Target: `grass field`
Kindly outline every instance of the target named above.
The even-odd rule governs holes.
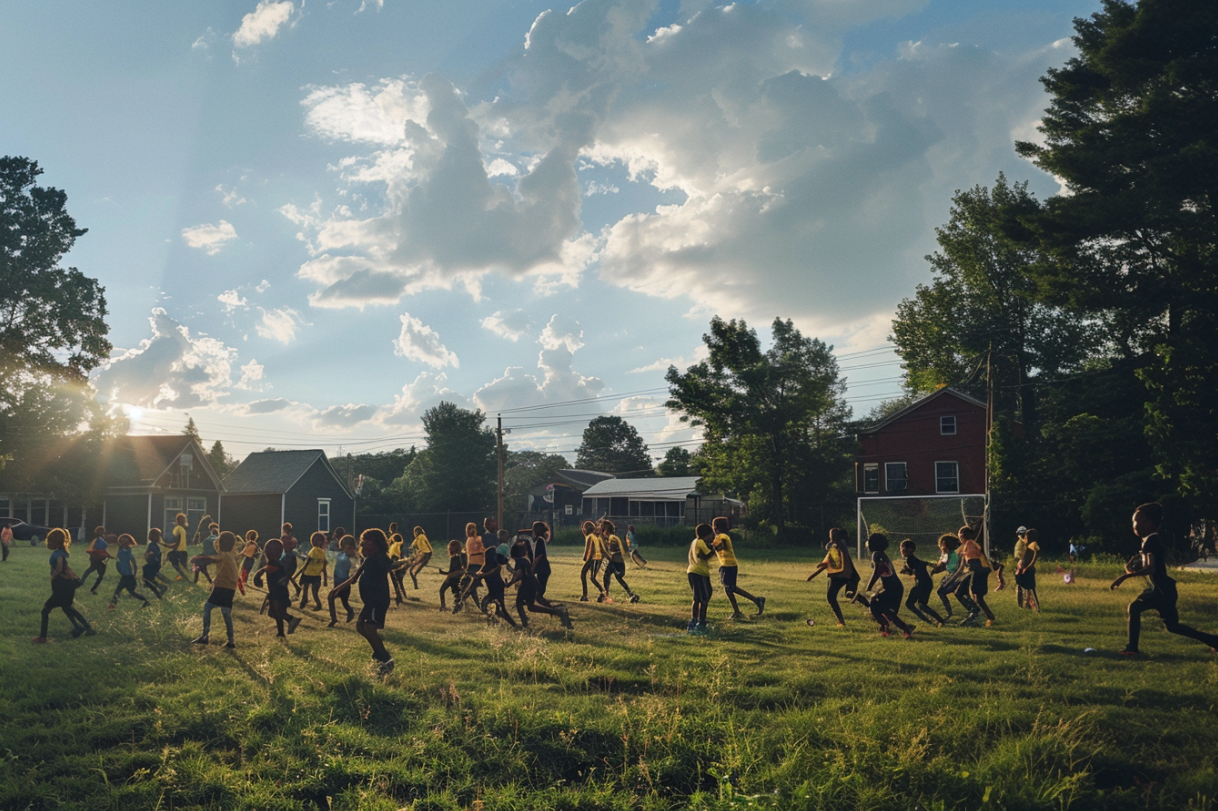
[[[205,589],[178,582],[162,604],[143,611],[128,597],[111,613],[104,609],[117,579],[112,568],[97,597],[81,592],[76,602],[100,633],[72,641],[62,613],[52,616],[50,645],[31,645],[47,589],[45,550],[19,546],[0,568],[0,809],[791,809],[1142,808],[1209,809],[1218,807],[1218,658],[1196,642],[1169,635],[1150,617],[1137,661],[1115,655],[1124,643],[1124,606],[1142,586],[1132,581],[1114,595],[1106,587],[1116,568],[1084,567],[1072,586],[1042,567],[1043,616],[1017,611],[1010,591],[990,595],[999,620],[994,628],[918,629],[913,640],[880,637],[859,609],[847,605],[848,628],[836,629],[824,600],[825,582],[803,583],[812,555],[750,550],[742,561],[741,587],[769,597],[765,617],[732,623],[721,590],[711,604],[712,632],[702,638],[683,635],[688,602],[682,550],[654,550],[651,568],[627,573],[643,603],[606,606],[570,603],[576,631],[566,636],[552,618],[538,617],[528,632],[437,611],[435,572],[421,579],[420,601],[391,611],[386,639],[398,666],[387,680],[374,679],[367,646],[348,625],[329,630],[315,613],[283,644],[248,596],[235,610],[238,649],[194,646]],[[1203,574],[1180,575],[1182,621],[1218,630],[1218,580]],[[551,596],[578,597],[575,550],[555,550]]]

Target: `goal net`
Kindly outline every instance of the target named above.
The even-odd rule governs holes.
[[[986,530],[986,497],[978,494],[927,496],[859,497],[857,518],[858,528],[858,556],[863,558],[867,536],[874,533],[882,533],[888,536],[892,550],[907,538],[916,543],[920,557],[929,559],[937,554],[937,538],[944,533],[955,534],[963,526],[968,525],[978,529],[978,540],[988,552],[989,546]]]

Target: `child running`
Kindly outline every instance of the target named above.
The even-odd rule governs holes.
[[[605,594],[597,579],[603,555],[603,549],[593,521],[585,521],[582,525],[582,531],[585,537],[585,546],[583,556],[584,564],[580,573],[582,588],[582,595],[579,602],[588,602],[588,578],[591,574],[592,584],[596,587],[600,595],[598,602],[603,601]]]
[[[597,601],[612,602],[610,595],[610,579],[614,576],[627,593],[630,603],[636,603],[640,600],[639,596],[632,591],[624,578],[625,570],[625,563],[624,546],[622,541],[615,533],[615,525],[608,519],[601,519],[599,533],[605,556],[605,572],[603,578],[602,598]]]
[[[238,589],[243,596],[245,595],[245,584],[250,573],[255,568],[258,557],[261,552],[258,542],[258,533],[251,529],[246,532],[244,538],[244,547],[242,551],[242,565],[237,584]]]
[[[471,522],[466,525],[466,539],[465,548],[466,568],[467,576],[463,579],[460,595],[454,602],[453,613],[457,613],[462,609],[465,599],[472,593],[476,606],[478,603],[478,585],[480,579],[478,575],[485,561],[485,546],[475,523]]]
[[[958,550],[959,542],[956,536],[946,532],[938,538],[938,546],[941,552],[937,565],[930,571],[931,575],[946,571],[946,575],[940,582],[937,593],[945,609],[944,620],[950,620],[954,614],[949,598],[954,594],[966,611],[966,615],[974,613],[977,608],[968,595],[968,571],[964,566]]]
[[[402,579],[402,572],[405,566],[400,564],[402,556],[401,551],[404,541],[403,537],[396,532],[397,523],[392,523],[390,527],[388,554],[391,565],[390,578],[394,592],[396,605],[402,605],[405,601],[405,597]]]
[[[526,612],[547,614],[558,617],[564,629],[570,630],[572,627],[566,607],[556,607],[548,603],[539,605],[539,593],[540,583],[535,571],[530,560],[528,538],[523,532],[517,535],[516,542],[511,546],[510,554],[515,563],[514,572],[507,586],[518,585],[515,607],[520,619],[522,628],[529,628]],[[544,535],[539,537],[538,524],[541,524],[541,532],[549,532],[544,522],[535,522],[533,532],[536,546],[542,548],[544,560]]]
[[[687,578],[693,594],[690,620],[687,626],[687,633],[697,635],[703,634],[707,631],[706,619],[708,604],[712,594],[709,566],[708,561],[715,554],[710,545],[714,537],[714,531],[710,525],[703,523],[695,527],[695,537],[691,543],[688,553]]]
[[[331,620],[328,627],[337,626],[336,601],[340,600],[347,612],[346,622],[351,622],[356,615],[349,602],[351,587],[347,582],[350,578],[351,560],[356,552],[356,543],[353,536],[345,535],[339,542],[339,552],[335,563],[333,581],[337,586],[328,593],[328,603]]]
[[[109,543],[106,538],[106,529],[102,526],[97,526],[94,532],[94,538],[85,551],[88,557],[90,564],[81,577],[80,587],[84,586],[91,573],[97,572],[97,576],[91,593],[96,594],[97,589],[105,575],[108,561],[114,557],[108,552]]]
[[[846,597],[860,603],[865,607],[869,607],[871,601],[859,592],[860,577],[847,547],[847,536],[844,529],[836,527],[829,530],[829,539],[825,544],[826,556],[806,579],[808,583],[823,571],[828,573],[827,601],[836,618],[837,627],[845,627],[844,617],[837,601],[838,594],[844,587]]]
[[[187,516],[179,512],[175,517],[175,524],[172,531],[172,541],[166,544],[166,559],[178,573],[176,580],[182,580],[186,578],[188,573],[187,566],[187,540],[188,536],[187,525]]]
[[[144,563],[142,569],[142,578],[145,585],[161,600],[168,587],[169,582],[167,578],[160,573],[162,563],[161,540],[161,529],[153,528],[148,531],[146,549],[144,555]],[[157,580],[162,581],[163,585],[158,584]]]
[[[532,526],[533,541],[531,551],[531,570],[537,581],[537,587],[536,602],[547,607],[554,607],[562,604],[550,601],[545,596],[552,570],[548,557],[548,545],[551,535],[550,526],[543,521],[535,521]]]
[[[413,530],[413,539],[410,545],[412,556],[406,573],[411,577],[414,589],[418,591],[418,582],[417,577],[429,562],[433,552],[431,544],[421,526],[415,526]]]
[[[394,660],[387,650],[379,632],[385,627],[386,617],[390,603],[388,541],[383,531],[375,527],[363,531],[360,540],[360,553],[363,559],[360,565],[348,579],[335,587],[334,592],[358,582],[363,608],[357,621],[356,629],[368,642],[372,649],[372,658],[377,662],[380,675],[385,677],[394,669]]]
[[[116,561],[116,568],[120,578],[108,607],[109,611],[115,609],[119,595],[125,589],[133,597],[141,601],[144,607],[148,607],[150,603],[145,597],[136,591],[136,560],[131,550],[136,544],[134,537],[124,532],[116,541],[119,551]]]
[[[254,585],[261,587],[264,574],[266,579],[267,599],[269,603],[269,614],[276,622],[277,638],[285,638],[285,622],[287,634],[292,634],[301,621],[300,617],[291,616],[288,609],[291,603],[289,588],[290,576],[282,560],[285,554],[283,540],[273,539],[268,541],[263,552],[266,563],[254,573]]]
[[[439,589],[440,611],[446,611],[445,593],[451,590],[454,604],[460,600],[460,584],[466,573],[466,561],[461,542],[453,538],[447,545],[447,552],[449,556],[449,563],[448,570],[439,570],[444,577]]]
[[[916,545],[912,540],[906,539],[900,545],[899,550],[904,562],[901,574],[911,575],[914,582],[904,606],[925,622],[933,622],[938,627],[944,626],[944,620],[927,604],[933,590],[933,580],[928,571],[930,564],[918,558],[915,553]]]
[[[985,599],[988,589],[988,578],[993,567],[976,540],[977,530],[970,526],[963,526],[957,534],[961,542],[960,555],[970,574],[969,581],[969,596],[976,606],[960,625],[973,625],[978,617],[978,607],[986,616],[986,627],[992,627],[995,618]]]
[[[310,537],[310,546],[303,569],[300,576],[302,595],[299,608],[303,610],[308,602],[310,589],[312,591],[315,610],[321,610],[322,606],[319,596],[319,588],[328,584],[327,576],[329,562],[324,547],[327,539],[324,532],[314,532]]]
[[[203,646],[209,644],[209,637],[212,611],[219,607],[225,624],[227,639],[226,648],[231,649],[235,648],[234,629],[232,618],[232,607],[237,584],[238,573],[237,564],[233,554],[237,539],[232,532],[226,531],[218,534],[214,549],[214,554],[206,556],[217,568],[215,577],[211,582],[211,590],[203,608],[203,625],[202,634],[192,642]]]
[[[628,525],[625,539],[628,551],[632,560],[638,568],[646,568],[648,562],[641,553],[637,534],[634,525]]]
[[[1017,604],[1018,608],[1029,608],[1040,614],[1040,606],[1036,588],[1036,565],[1040,550],[1037,530],[1020,527],[1014,549],[1016,568],[1015,579]]]
[[[60,608],[68,618],[73,627],[72,636],[76,638],[83,634],[94,635],[95,632],[84,617],[73,607],[74,595],[80,582],[75,573],[68,564],[70,540],[65,530],[55,527],[46,534],[45,545],[52,551],[50,559],[51,596],[44,604],[41,615],[41,626],[40,635],[31,641],[41,644],[47,642],[49,617],[54,608]]]
[[[889,542],[886,535],[875,533],[869,536],[866,549],[871,553],[873,573],[866,587],[866,591],[871,591],[879,580],[882,590],[870,599],[870,608],[872,616],[881,628],[881,636],[887,637],[890,632],[890,625],[896,625],[903,633],[906,639],[910,638],[915,627],[907,624],[899,618],[899,611],[904,590],[902,583],[886,553]]]
[[[207,535],[201,539],[202,553],[194,558],[200,562],[193,567],[195,571],[194,578],[194,583],[198,583],[199,575],[202,574],[211,585],[212,581],[209,569],[213,562],[212,558],[216,555],[216,542],[219,536],[219,525],[212,521],[207,528]]]
[[[720,580],[733,611],[730,619],[737,620],[745,619],[736,601],[736,594],[753,602],[757,609],[757,616],[762,616],[767,599],[763,596],[754,596],[737,586],[738,562],[733,549],[732,540],[728,532],[730,523],[726,517],[716,517],[711,524],[715,534],[712,544],[718,559]]]

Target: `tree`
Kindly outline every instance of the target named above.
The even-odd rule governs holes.
[[[1160,472],[1209,516],[1218,515],[1218,429],[1212,405],[1218,398],[1218,219],[1215,212],[1218,181],[1218,61],[1213,44],[1218,37],[1218,6],[1207,0],[1104,0],[1102,11],[1075,22],[1077,55],[1041,79],[1052,98],[1041,124],[1045,144],[1017,143],[1018,152],[1063,181],[1069,193],[1049,200],[1044,210],[1025,219],[1053,260],[1039,267],[1036,276],[1049,301],[1073,306],[1110,325],[1109,338],[1116,351],[1136,360],[1138,376],[1145,386],[1145,428]]]
[[[652,462],[646,445],[636,429],[616,414],[593,418],[583,433],[582,441],[577,451],[577,468],[612,473],[621,478],[645,477],[652,474]]]
[[[447,401],[424,412],[422,420],[427,439],[427,447],[416,455],[400,479],[390,486],[404,488],[412,504],[423,512],[487,510],[495,506],[497,478],[496,438],[493,431],[484,426],[485,416],[480,410],[469,411]]]
[[[790,495],[798,490],[804,498],[827,500],[846,475],[851,444],[845,428],[849,410],[842,399],[844,388],[832,350],[818,339],[805,338],[789,320],[775,319],[772,325],[772,346],[763,352],[757,334],[743,320],[726,322],[716,316],[703,340],[709,351],[708,359],[689,368],[684,374],[671,366],[666,374],[671,396],[667,406],[682,411],[681,420],[704,429],[706,440],[700,455],[707,459],[705,477],[712,486],[719,484],[749,498],[750,512],[772,523],[781,535],[792,505]]]
[[[570,468],[570,464],[565,456],[534,451],[510,451],[505,454],[504,486],[506,502],[515,508],[524,509],[526,497],[531,490],[539,485],[551,482],[555,479],[559,470]]]
[[[662,477],[685,476],[691,475],[690,471],[693,458],[693,454],[683,447],[675,446],[666,451],[664,459],[657,468],[657,474]]]
[[[233,457],[227,454],[220,440],[216,440],[212,445],[207,455],[208,460],[218,477],[222,480],[236,467],[236,462]]]
[[[184,435],[192,438],[196,441],[201,443],[202,442],[200,434],[193,418],[188,415],[188,421],[183,430]]]

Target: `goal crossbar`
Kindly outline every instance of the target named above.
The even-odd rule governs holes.
[[[982,493],[884,496],[860,496],[857,500],[857,554],[861,560],[864,556],[866,539],[872,532],[871,526],[882,528],[894,545],[906,538],[924,542],[937,540],[938,536],[945,533],[955,534],[960,527],[967,524],[978,529],[979,541],[988,552],[988,497]],[[938,555],[937,548],[932,552],[923,548],[922,555]]]

